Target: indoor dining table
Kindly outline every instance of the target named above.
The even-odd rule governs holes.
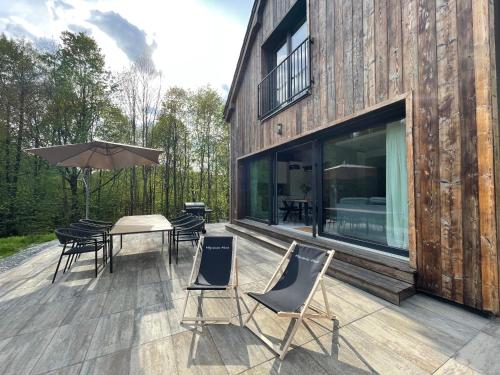
[[[171,232],[173,228],[172,224],[162,215],[137,215],[133,216],[124,216],[117,221],[109,232],[110,240],[110,273],[113,273],[113,236],[120,236],[120,249],[122,248],[124,235],[137,234],[142,234],[158,232],[162,232],[162,252],[163,254],[165,239],[165,232]],[[168,240],[169,250],[169,255],[171,250],[171,244]]]
[[[304,223],[307,227],[309,224],[309,209],[310,201],[307,199],[305,199],[287,198],[286,201],[292,203],[292,204],[297,203],[299,206],[299,220],[302,220],[302,212],[304,209]]]

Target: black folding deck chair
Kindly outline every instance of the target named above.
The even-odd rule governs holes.
[[[271,279],[262,293],[249,292],[246,294],[257,302],[245,322],[245,326],[271,349],[279,355],[280,359],[284,358],[300,324],[307,318],[318,318],[333,319],[334,317],[331,313],[322,279],[331,262],[334,254],[334,250],[327,251],[320,249],[299,244],[294,241],[281,261]],[[256,332],[247,326],[260,303],[281,317],[296,319],[289,336],[282,349],[276,349],[270,340],[259,332]],[[318,287],[321,287],[325,306],[325,310],[312,305],[311,302]],[[289,262],[283,272],[283,267],[287,258]],[[278,281],[274,283],[280,273],[281,275]],[[308,309],[316,312],[312,314]]]
[[[232,317],[232,311],[230,311],[228,317],[185,317],[185,313],[189,297],[190,292],[195,290],[204,291],[216,291],[227,290],[236,307],[237,299],[238,273],[236,256],[237,254],[237,244],[236,237],[228,236],[202,236],[199,241],[189,281],[181,319],[181,323],[188,322],[198,323],[209,322],[225,324],[230,324]]]

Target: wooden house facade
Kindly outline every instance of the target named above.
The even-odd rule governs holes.
[[[491,0],[255,0],[225,110],[225,116],[231,127],[231,224],[279,238],[306,238],[336,249],[347,281],[357,269],[368,269],[367,279],[380,275],[410,284],[412,288],[489,313],[499,314],[499,241],[500,167],[497,80],[497,66],[499,11]],[[411,280],[400,273],[413,271]]]

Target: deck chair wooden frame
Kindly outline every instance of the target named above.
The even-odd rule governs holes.
[[[237,313],[238,293],[237,295],[238,281],[237,247],[237,237],[234,235],[232,244],[233,248],[231,266],[231,274],[229,283],[225,289],[203,289],[207,291],[219,291],[223,290],[227,291],[231,300],[231,304],[233,307],[229,312],[230,315],[226,317],[185,317],[185,314],[191,290],[187,288],[194,283],[198,263],[198,259],[202,251],[205,237],[201,235],[194,258],[193,265],[188,284],[189,285],[185,288],[186,294],[182,312],[181,323],[187,323],[204,324],[208,323],[217,324],[230,324],[233,317],[233,313]]]
[[[275,314],[279,317],[296,319],[289,336],[281,350],[277,349],[271,341],[261,333],[251,329],[248,325],[260,303],[259,301],[255,301],[255,305],[243,325],[262,341],[268,347],[279,356],[282,361],[286,355],[294,337],[300,325],[305,319],[316,318],[321,318],[331,320],[336,318],[331,312],[325,287],[323,282],[323,278],[333,258],[335,252],[333,249],[326,252],[328,255],[322,269],[318,275],[313,286],[300,311],[296,312],[280,311]],[[297,241],[294,241],[278,265],[276,270],[270,280],[261,293],[266,293],[272,288],[282,275],[284,271],[283,267],[285,263],[290,257],[297,245]],[[321,288],[324,305],[324,309],[311,304],[313,298],[319,287]],[[312,309],[314,313],[307,312]]]

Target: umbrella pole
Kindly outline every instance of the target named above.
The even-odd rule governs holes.
[[[89,168],[85,168],[84,173],[84,177],[83,179],[85,187],[86,193],[86,199],[85,214],[85,218],[88,219],[89,219],[89,209],[90,195],[89,180],[90,174],[90,170]]]

